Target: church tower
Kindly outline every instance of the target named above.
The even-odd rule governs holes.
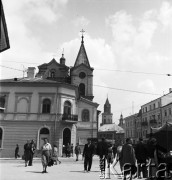
[[[93,94],[93,70],[94,70],[90,65],[85,48],[84,43],[84,38],[83,34],[84,32],[82,29],[82,36],[81,45],[75,62],[74,67],[72,67],[70,71],[71,81],[72,84],[78,85],[79,91],[79,95],[82,97],[92,101],[94,97]]]
[[[102,125],[107,124],[112,124],[112,118],[113,114],[111,112],[111,103],[110,105],[109,101],[107,97],[105,104],[104,105],[104,112],[102,114]]]
[[[123,117],[122,113],[121,113],[118,126],[123,127],[124,123],[123,121]]]

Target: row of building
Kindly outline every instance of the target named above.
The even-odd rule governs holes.
[[[121,120],[119,126],[123,127],[123,128],[125,131],[125,138],[131,137],[134,141],[136,143],[139,138],[140,137],[141,137],[146,140],[149,138],[152,132],[152,128],[157,128],[161,127],[165,124],[168,123],[172,123],[172,89],[170,88],[168,93],[143,105],[142,105],[140,110],[139,111],[139,112],[124,118],[123,118],[121,114]]]

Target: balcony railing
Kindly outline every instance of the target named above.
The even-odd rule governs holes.
[[[150,120],[150,124],[157,124],[157,121],[155,119],[151,119],[153,120]]]
[[[148,126],[148,122],[146,121],[144,121],[140,124],[143,126]]]
[[[62,116],[62,121],[72,121],[70,122],[74,121],[77,122],[78,120],[78,115],[64,114]]]

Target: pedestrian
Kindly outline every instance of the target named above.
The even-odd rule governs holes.
[[[92,164],[92,160],[94,153],[94,146],[95,145],[91,144],[91,140],[89,139],[87,139],[87,144],[85,144],[83,151],[84,165],[84,172],[90,172]]]
[[[149,157],[148,159],[148,154],[146,144],[143,143],[143,139],[141,138],[139,138],[139,141],[135,148],[135,153],[137,161],[138,172],[137,176],[139,177],[137,178],[141,178],[141,171],[143,175],[143,178],[147,178],[147,171],[146,162],[147,164]]]
[[[31,147],[30,142],[28,139],[27,142],[24,146],[24,157],[25,163],[25,167],[27,167],[28,163],[29,159],[30,161],[31,155]]]
[[[66,150],[66,157],[70,157],[71,147],[70,143],[67,143]]]
[[[148,153],[149,160],[149,164],[156,164],[156,158],[155,154],[156,146],[157,142],[155,138],[151,137],[148,141],[147,145]],[[156,174],[157,168],[156,166],[152,167],[154,166],[150,167],[149,173],[148,176],[150,177],[154,176],[155,178]]]
[[[117,151],[117,147],[115,143],[115,141],[112,145],[113,156],[115,159]]]
[[[52,158],[54,161],[56,166],[57,164],[58,161],[60,165],[61,163],[61,162],[58,158],[58,149],[56,145],[54,143],[53,148],[53,154]]]
[[[112,164],[113,160],[113,153],[112,144],[110,143],[108,143],[108,150],[106,158],[105,167],[105,179],[110,179],[110,165]]]
[[[33,164],[32,165],[33,161],[33,157],[36,149],[36,146],[34,140],[31,140],[30,147],[31,145],[31,151],[30,158],[28,166],[32,166]]]
[[[127,137],[126,142],[123,146],[121,154],[122,166],[123,170],[124,180],[125,180],[127,175],[130,174],[130,180],[132,179],[132,174],[133,176],[136,172],[137,171],[136,164],[135,151],[132,145],[132,139],[130,138],[128,138]],[[130,169],[131,167],[131,171],[127,171]]]
[[[15,158],[18,159],[16,158],[20,157],[19,152],[19,146],[20,145],[16,144],[15,153]]]
[[[78,160],[79,154],[81,154],[81,150],[79,146],[79,143],[77,143],[75,147],[76,160],[77,162]]]
[[[99,157],[99,165],[101,173],[100,174],[100,178],[103,178],[101,179],[105,178],[105,163],[106,157],[108,153],[108,146],[106,141],[103,137],[101,140],[99,138],[98,141],[96,152]]]
[[[110,168],[112,173],[115,175],[114,170],[115,170],[118,175],[121,176],[122,174],[122,164],[121,155],[123,144],[122,140],[117,147],[117,149],[116,156],[115,156],[112,164]],[[118,162],[119,162],[121,173],[118,173],[115,168],[115,167]]]
[[[44,144],[42,148],[42,161],[43,169],[42,173],[47,173],[46,169],[47,169],[48,164],[50,161],[51,156],[52,152],[52,148],[50,143],[48,143],[48,139],[46,137],[44,140]]]
[[[73,148],[74,148],[72,143],[71,145],[70,154],[73,158]]]

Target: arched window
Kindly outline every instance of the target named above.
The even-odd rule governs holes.
[[[3,134],[3,130],[0,126],[0,148],[2,148],[2,142]]]
[[[71,115],[71,103],[69,101],[65,101],[64,106],[64,115]]]
[[[86,122],[89,121],[89,110],[85,109],[82,111],[82,121]]]
[[[85,84],[81,83],[79,86],[79,93],[81,96],[85,96]]]
[[[48,99],[44,99],[43,102],[42,109],[42,113],[50,113],[51,105],[51,101]]]
[[[39,143],[38,146],[39,144],[39,149],[41,149],[44,143],[44,139],[47,138],[49,142],[50,140],[50,132],[48,128],[44,127],[40,129],[39,136],[39,141],[38,139]]]
[[[1,97],[0,98],[0,113],[3,113],[5,108],[5,97],[3,96]]]
[[[40,130],[40,134],[49,134],[49,129],[47,128],[43,128]]]
[[[50,77],[53,78],[55,77],[55,74],[56,70],[55,69],[51,69],[50,73]]]

